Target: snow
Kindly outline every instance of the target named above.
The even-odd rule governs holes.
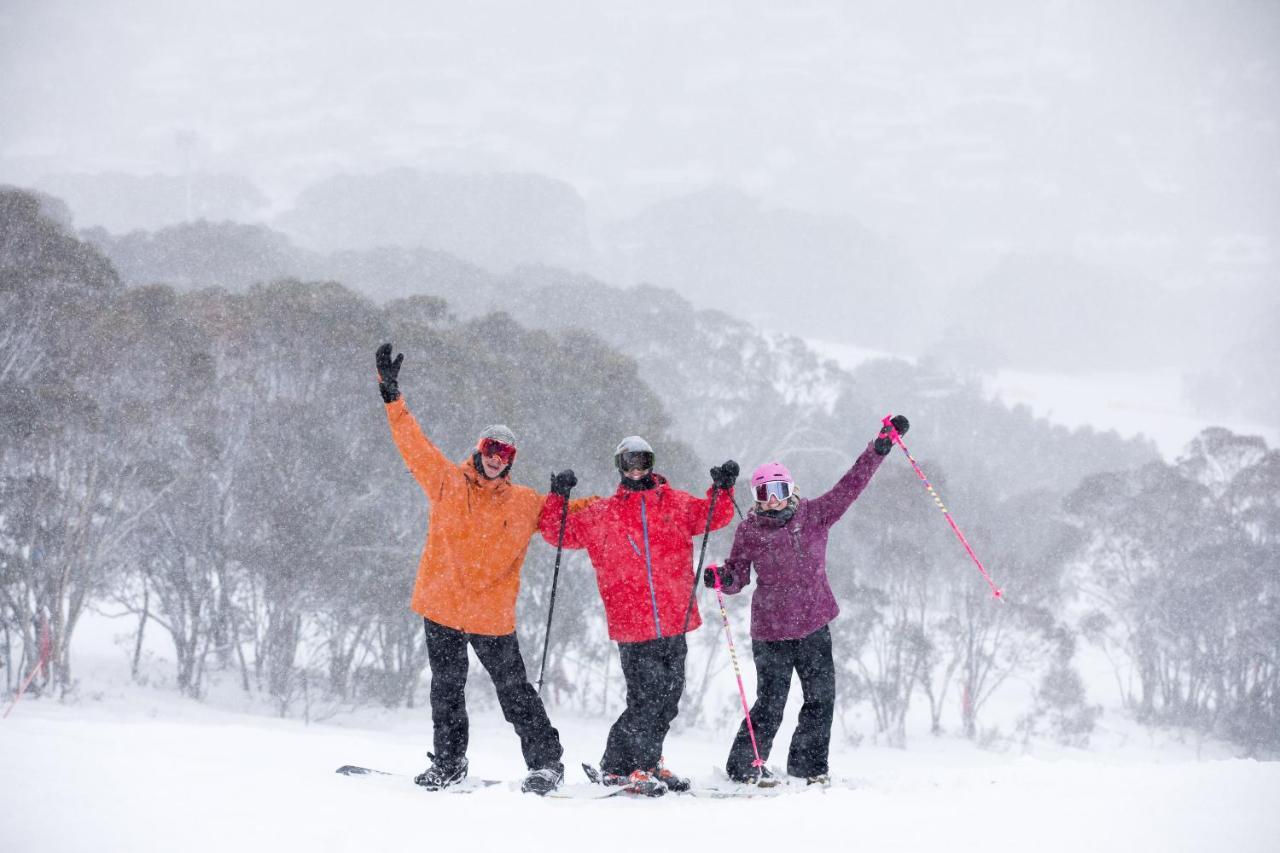
[[[932,748],[835,750],[833,768],[856,777],[858,787],[743,801],[694,799],[574,801],[539,799],[504,786],[458,796],[420,791],[406,778],[393,782],[337,776],[333,768],[352,761],[408,773],[417,772],[429,734],[427,711],[401,711],[376,728],[289,721],[222,712],[156,695],[149,703],[134,695],[69,706],[45,700],[26,703],[0,729],[0,788],[8,794],[0,847],[15,851],[327,851],[405,849],[592,851],[641,842],[727,845],[728,849],[804,849],[1046,851],[1273,851],[1280,834],[1280,765],[1241,760],[1197,761],[1188,757],[1067,755],[1035,757],[992,754],[947,740]],[[522,772],[515,737],[496,714],[484,713],[473,720],[472,774],[514,780]],[[729,732],[690,732],[668,739],[670,762],[706,777],[728,747]],[[559,717],[569,761],[598,756],[608,721]]]
[[[1088,425],[1099,430],[1114,430],[1124,438],[1143,435],[1154,441],[1167,462],[1175,460],[1198,433],[1209,426],[1224,426],[1236,433],[1263,436],[1271,447],[1280,443],[1280,431],[1230,415],[1211,417],[1197,411],[1185,398],[1183,373],[1175,368],[1134,371],[1096,371],[1071,374],[1007,369],[999,370],[985,380],[985,391],[990,397],[999,399],[1010,406],[1025,405],[1037,416],[1073,429]],[[878,358],[899,358],[914,364],[913,357],[822,340],[808,339],[807,343],[823,357],[833,360],[848,371],[867,361]]]
[[[1208,417],[1195,411],[1184,399],[1182,373],[1174,369],[1097,372],[1074,375],[1001,370],[988,382],[987,391],[1010,405],[1025,404],[1037,415],[1072,428],[1088,425],[1098,429],[1114,429],[1125,438],[1142,434],[1153,440],[1166,460],[1172,461],[1184,452],[1187,443],[1208,426],[1224,426],[1237,433],[1262,436],[1274,447],[1280,434],[1275,430],[1233,417]]]
[[[0,726],[0,790],[6,793],[0,848],[7,851],[277,851],[452,850],[593,851],[623,847],[756,849],[1048,851],[1274,851],[1280,834],[1280,764],[1230,758],[1220,745],[1192,744],[1130,724],[1109,711],[1091,751],[1032,744],[1029,750],[984,751],[962,738],[914,735],[905,750],[864,745],[858,749],[835,733],[832,772],[855,782],[851,789],[804,791],[768,799],[546,800],[519,793],[515,786],[523,771],[517,740],[496,709],[473,712],[470,756],[472,776],[509,780],[508,784],[464,795],[434,794],[417,789],[406,779],[346,778],[332,772],[341,764],[356,763],[407,774],[421,770],[431,738],[427,709],[362,709],[317,722],[275,718],[261,709],[238,708],[219,691],[204,703],[181,698],[167,685],[140,686],[126,682],[122,650],[101,641],[110,633],[91,621],[82,640],[80,680],[74,701],[25,698]],[[680,731],[667,739],[667,758],[672,767],[706,781],[722,762],[733,732],[709,729]],[[550,709],[565,745],[570,780],[580,779],[577,763],[598,759],[610,720]],[[773,750],[775,766],[783,758],[796,708]],[[722,689],[735,691],[727,673]]]

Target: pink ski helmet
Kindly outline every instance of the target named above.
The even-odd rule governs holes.
[[[788,469],[779,462],[769,462],[758,467],[752,474],[751,483],[753,488],[768,482],[784,481],[794,486],[794,480]]]

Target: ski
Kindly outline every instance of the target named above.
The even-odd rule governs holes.
[[[734,782],[717,768],[708,783],[696,783],[690,790],[683,792],[669,792],[678,797],[718,799],[742,799],[765,798],[804,793],[820,793],[834,789],[854,790],[858,787],[855,780],[836,778],[823,783],[808,784],[805,780],[774,776],[775,784],[767,786]],[[621,797],[633,799],[651,799],[668,793],[667,789],[661,788],[654,794],[624,786],[606,786],[598,768],[585,763],[581,766],[589,782],[574,784],[566,783],[542,796],[550,799],[593,800]],[[412,775],[353,765],[343,765],[334,771],[343,776],[380,778],[400,784],[412,782]],[[513,789],[516,784],[492,779],[468,778],[457,784],[429,793],[472,793],[505,785]]]
[[[558,788],[544,795],[550,799],[568,799],[587,800],[606,799],[631,793],[620,787],[607,787],[599,784],[587,783],[563,784]]]
[[[750,783],[733,782],[720,768],[714,768],[710,784],[698,785],[683,794],[687,796],[721,799],[741,799],[764,798],[803,793],[820,793],[833,789],[842,789],[851,790],[857,787],[855,780],[837,778],[818,783],[810,783],[800,778],[776,775],[770,778],[771,784],[762,785]]]
[[[344,765],[336,769],[337,774],[352,777],[387,777],[388,779],[407,780],[411,783],[414,778],[410,775],[354,765]],[[507,784],[497,780],[474,778],[467,778],[458,783],[429,793],[470,793],[496,786]]]

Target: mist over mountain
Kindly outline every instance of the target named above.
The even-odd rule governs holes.
[[[581,268],[589,253],[585,204],[576,191],[565,182],[530,174],[482,174],[454,175],[399,169],[373,175],[339,175],[317,183],[300,193],[291,209],[274,219],[274,224],[307,247],[334,250],[354,250],[388,246],[431,249],[445,252],[498,273],[520,263],[544,263]]]
[[[115,239],[96,231],[86,235],[112,259],[128,285],[168,282],[179,287],[219,287],[241,292],[256,284],[292,277],[339,282],[383,302],[431,296],[450,316],[480,322],[498,313],[561,336],[585,330],[636,361],[642,380],[658,394],[678,434],[705,456],[728,452],[747,458],[782,457],[820,482],[832,475],[831,458],[845,459],[873,434],[884,408],[921,414],[936,451],[950,458],[951,472],[1006,497],[1038,488],[1062,495],[1090,473],[1145,464],[1158,457],[1149,442],[1085,430],[1065,430],[992,400],[942,359],[915,366],[902,361],[877,361],[850,372],[821,357],[801,339],[772,326],[764,330],[728,309],[704,308],[673,288],[647,284],[622,287],[584,273],[547,266],[522,266],[500,276],[438,251],[387,246],[325,253],[298,248],[284,236],[263,226],[198,223]],[[968,443],[973,430],[1005,438],[1001,464],[994,465]],[[868,323],[854,323],[848,333],[853,341],[877,340]],[[1017,303],[1008,310],[1035,311],[1035,303]],[[1040,353],[1035,334],[1020,343]]]
[[[605,226],[601,235],[602,271],[609,279],[622,282],[646,281],[676,290],[697,306],[723,309],[767,328],[835,339],[859,339],[871,345],[910,350],[919,346],[921,330],[916,317],[925,289],[923,279],[906,254],[853,219],[775,207],[729,187],[718,186],[653,205],[637,215]]]
[[[101,228],[85,229],[81,236],[109,257],[124,281],[135,286],[163,282],[181,289],[220,287],[235,291],[247,290],[252,284],[299,275],[316,263],[311,253],[297,247],[284,235],[263,226],[224,222],[199,221],[169,226],[153,231],[135,230],[123,235],[114,235]]]
[[[1187,294],[1172,292],[1137,277],[1061,254],[1024,253],[1007,255],[974,286],[952,293],[947,302],[947,327],[932,349],[937,358],[986,369],[1013,366],[1023,369],[1075,372],[1114,369],[1143,369],[1173,363],[1191,365],[1218,346],[1212,341],[1192,342],[1174,330],[1189,331],[1192,300]]]
[[[136,230],[155,230],[200,219],[256,222],[266,211],[268,200],[250,178],[239,174],[221,173],[137,174],[113,171],[89,173],[57,173],[44,176],[35,183],[36,187],[64,200],[76,212],[76,225],[80,228],[99,227],[113,233],[125,233]]]
[[[368,178],[346,178],[319,186],[281,220],[307,224],[317,248],[332,240],[343,249],[314,248],[263,224],[195,222],[117,236],[97,227],[83,233],[112,257],[126,282],[167,281],[179,287],[222,286],[237,289],[287,276],[342,281],[380,302],[422,292],[447,292],[458,311],[481,305],[500,310],[509,297],[500,276],[517,267],[562,269],[619,285],[647,283],[678,293],[696,307],[722,311],[764,329],[926,357],[950,370],[990,374],[1004,368],[1072,373],[1177,367],[1189,375],[1264,369],[1268,338],[1260,323],[1275,310],[1260,288],[1189,289],[1067,252],[1005,252],[979,280],[946,288],[929,283],[901,250],[850,219],[768,207],[754,197],[722,187],[676,198],[599,229],[593,246],[586,235],[588,212],[565,185],[547,178],[474,176],[446,179],[407,171]],[[488,187],[465,215],[453,213],[459,195],[478,185]],[[1252,398],[1236,394],[1229,410],[1256,413]]]
[[[1226,352],[1205,362],[1190,378],[1188,394],[1204,413],[1219,416],[1225,412],[1237,412],[1256,419],[1261,423],[1280,426],[1280,383],[1276,380],[1280,372],[1280,293],[1273,293],[1248,320],[1238,326],[1238,333],[1228,339]]]

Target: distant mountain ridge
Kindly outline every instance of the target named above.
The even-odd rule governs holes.
[[[388,245],[441,251],[499,273],[521,263],[543,263],[574,267],[583,267],[590,252],[585,202],[567,182],[533,174],[479,174],[459,175],[396,169],[372,175],[338,175],[311,186],[298,196],[292,209],[276,217],[271,223],[305,246],[317,250],[365,250]]]
[[[663,202],[635,216],[605,226],[601,236],[601,271],[610,280],[632,282],[646,281],[679,291],[697,306],[725,309],[767,328],[844,340],[852,333],[868,344],[902,349],[919,332],[920,321],[914,309],[927,290],[922,276],[904,253],[854,219],[768,206],[746,194],[720,185]]]
[[[120,172],[105,172],[96,174],[68,173],[48,175],[38,182],[39,189],[64,200],[75,213],[77,228],[102,228],[114,233],[126,233],[138,230],[155,230],[199,219],[257,222],[266,210],[268,200],[259,188],[243,175],[210,173],[137,175]]]

